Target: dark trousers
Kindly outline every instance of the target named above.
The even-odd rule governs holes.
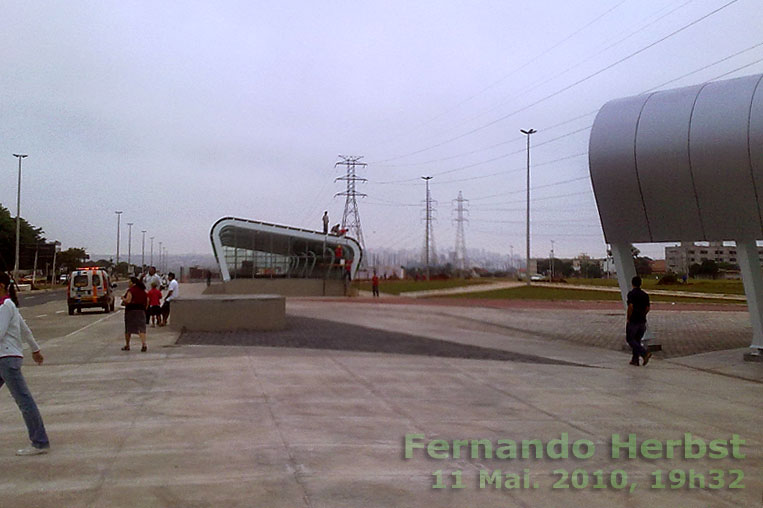
[[[379,297],[379,286],[377,285],[373,285],[372,288],[372,293],[374,297]]]
[[[170,314],[171,303],[170,302],[165,300],[161,308],[161,315],[164,322],[165,324]]]
[[[646,329],[646,323],[634,323],[628,322],[626,326],[626,341],[632,349],[632,362],[636,364],[639,360],[639,357],[644,357],[646,354],[646,349],[641,345],[641,340],[645,333]]]

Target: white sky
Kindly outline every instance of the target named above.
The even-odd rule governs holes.
[[[763,72],[763,9],[759,0],[597,0],[521,2],[497,1],[273,2],[229,1],[38,1],[5,3],[0,42],[4,70],[0,77],[0,185],[0,202],[16,214],[17,161],[11,153],[29,153],[23,167],[22,215],[66,247],[85,246],[92,254],[116,251],[116,210],[122,210],[122,253],[127,251],[127,222],[133,222],[133,252],[140,251],[140,230],[164,243],[170,253],[211,253],[208,230],[216,219],[230,215],[319,230],[324,209],[339,223],[345,202],[332,196],[342,190],[336,155],[363,155],[370,166],[358,173],[370,180],[358,188],[369,196],[358,203],[367,247],[417,248],[424,244],[420,201],[425,197],[421,175],[434,175],[431,194],[439,203],[435,236],[438,252],[453,249],[452,201],[460,189],[470,202],[467,247],[524,254],[525,141],[518,129],[537,128],[532,138],[533,256],[547,256],[554,239],[556,256],[604,255],[605,247],[589,180],[586,153],[593,114],[608,100],[638,93]],[[721,7],[718,12],[651,47],[646,47]],[[640,246],[646,254],[663,258],[660,246]]]

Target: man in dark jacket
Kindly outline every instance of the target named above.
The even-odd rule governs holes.
[[[636,275],[632,280],[633,289],[627,294],[627,310],[626,341],[632,349],[632,358],[630,364],[635,366],[639,366],[639,358],[642,357],[644,366],[647,364],[652,354],[646,350],[640,342],[646,331],[646,316],[650,309],[650,305],[649,296],[641,289],[642,279]]]

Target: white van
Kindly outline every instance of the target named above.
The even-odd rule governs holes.
[[[79,312],[84,308],[101,307],[106,313],[115,311],[115,297],[113,291],[117,284],[112,284],[109,275],[103,268],[97,267],[76,268],[70,275],[67,291],[67,302],[69,315],[73,315],[75,310]]]

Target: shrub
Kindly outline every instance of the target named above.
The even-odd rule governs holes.
[[[657,283],[659,285],[668,285],[679,284],[679,281],[675,274],[667,274],[663,276],[662,276]]]

